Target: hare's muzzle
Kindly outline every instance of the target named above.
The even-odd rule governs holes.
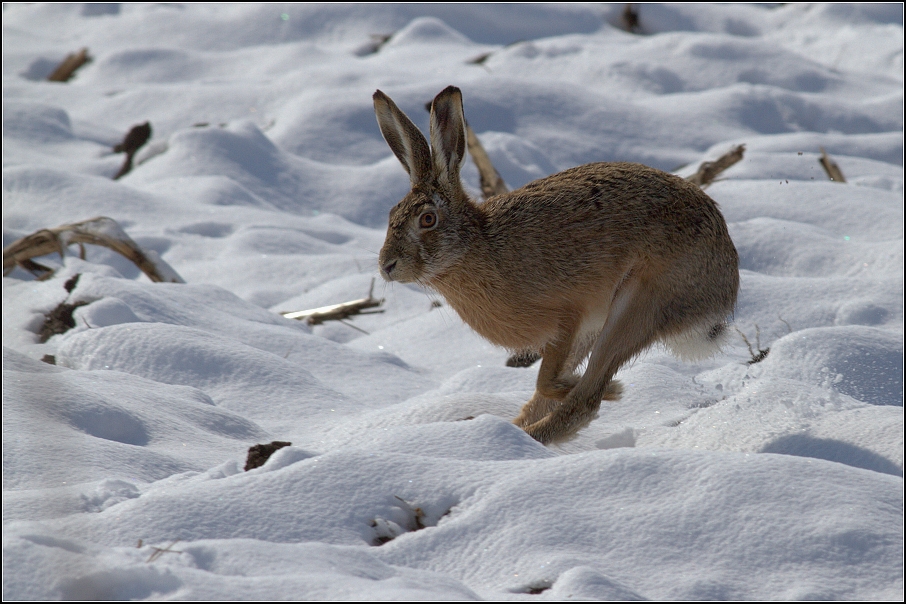
[[[381,266],[381,273],[383,278],[388,281],[394,280],[392,274],[397,265],[397,260],[393,260],[386,263]]]

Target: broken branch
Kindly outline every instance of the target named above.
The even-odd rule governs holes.
[[[374,283],[374,279],[372,279],[371,286],[367,297],[361,299],[307,310],[279,313],[288,319],[303,320],[309,325],[318,325],[329,320],[336,320],[341,321],[355,315],[364,314],[374,314],[383,313],[384,309],[368,312],[363,312],[364,310],[381,306],[385,300],[372,297]]]
[[[713,162],[703,162],[696,173],[686,178],[686,180],[703,188],[710,184],[718,175],[742,159],[745,149],[745,145],[738,145],[723,155]]]

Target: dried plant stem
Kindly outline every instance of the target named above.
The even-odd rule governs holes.
[[[477,136],[471,127],[466,123],[467,145],[468,151],[472,158],[479,172],[481,190],[485,200],[493,196],[509,192],[509,188],[495,168]]]
[[[842,183],[846,183],[846,181],[841,170],[836,162],[832,160],[823,147],[820,147],[821,155],[819,162],[824,169],[831,181]]]
[[[48,81],[57,82],[67,82],[72,78],[76,70],[92,60],[89,54],[87,48],[83,48],[76,53],[72,53],[67,56],[47,78]]]

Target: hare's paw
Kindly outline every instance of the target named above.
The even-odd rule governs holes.
[[[542,444],[547,444],[550,442],[551,432],[549,418],[549,416],[528,425],[520,425],[527,434]]]
[[[533,438],[543,444],[550,444],[567,440],[574,435],[578,428],[572,429],[562,423],[559,419],[555,418],[555,414],[552,414],[522,428]]]
[[[522,428],[535,423],[547,416],[551,413],[560,405],[560,401],[547,397],[536,391],[532,397],[522,408],[520,413],[513,421],[514,424]]]
[[[578,403],[574,400],[567,400],[555,409],[547,416],[535,422],[523,427],[526,432],[540,442],[546,444],[562,442],[573,438],[579,430],[585,427],[597,417],[600,401],[591,401],[584,403]]]

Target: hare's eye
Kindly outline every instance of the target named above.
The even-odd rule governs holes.
[[[436,225],[437,221],[437,217],[434,211],[429,211],[421,215],[419,219],[419,225],[421,228],[428,229],[432,228]]]

